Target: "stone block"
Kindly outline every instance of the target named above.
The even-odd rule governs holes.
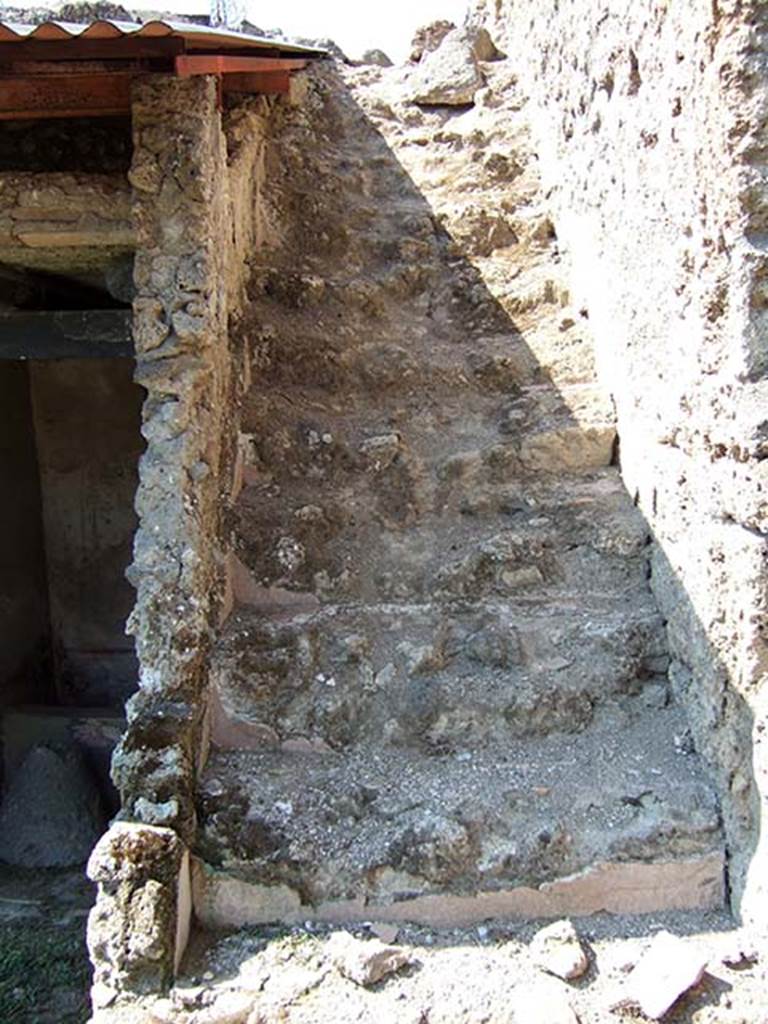
[[[73,746],[58,748],[40,745],[32,748],[11,778],[0,809],[0,859],[12,864],[25,867],[60,867],[84,863],[105,824],[100,795],[79,751]]]
[[[624,995],[630,1004],[639,1006],[645,1016],[653,1020],[658,1020],[665,1016],[679,998],[701,981],[707,967],[707,957],[697,948],[694,940],[682,939],[667,932],[660,932],[656,936],[627,979]]]
[[[88,863],[88,876],[99,884],[97,899],[88,921],[88,947],[94,966],[93,1002],[96,1009],[107,1006],[120,997],[165,993],[171,984],[189,934],[190,908],[189,861],[183,844],[173,830],[117,821],[94,848]]]
[[[703,909],[723,906],[724,892],[722,853],[704,857],[663,863],[599,863],[574,876],[543,884],[537,888],[526,887],[467,895],[424,895],[381,904],[361,900],[338,901],[312,906],[303,904],[299,893],[285,885],[273,886],[250,883],[210,869],[202,861],[196,861],[193,875],[195,914],[208,927],[235,927],[271,923],[299,924],[307,920],[331,923],[356,923],[373,920],[388,923],[414,923],[436,928],[470,927],[491,920],[572,917],[601,913],[638,914],[668,910]]]
[[[452,29],[445,36],[436,49],[424,55],[409,79],[409,94],[412,102],[421,105],[467,106],[473,104],[475,94],[484,84],[484,79],[476,61],[472,42],[463,29]]]

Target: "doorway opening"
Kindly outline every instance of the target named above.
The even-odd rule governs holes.
[[[23,867],[61,866],[83,862],[119,802],[108,773],[111,753],[124,727],[124,702],[137,686],[138,669],[133,643],[124,630],[135,596],[126,578],[137,521],[134,505],[139,459],[144,447],[140,429],[144,390],[135,383],[130,341],[130,309],[126,302],[70,290],[69,301],[63,300],[63,281],[37,278],[23,292],[50,300],[15,304],[0,315],[0,492],[6,496],[0,507],[0,702],[3,795],[0,807],[0,860]]]

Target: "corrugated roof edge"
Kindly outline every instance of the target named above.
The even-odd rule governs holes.
[[[187,39],[198,45],[210,40],[210,45],[231,48],[275,49],[283,51],[324,57],[328,51],[312,48],[285,40],[274,39],[239,33],[209,26],[165,20],[153,20],[142,24],[101,19],[87,24],[80,24],[51,20],[38,25],[29,25],[11,22],[0,22],[0,42],[26,41],[31,39],[54,41],[83,38],[92,39],[106,39],[136,36],[146,38],[158,38],[175,36]]]

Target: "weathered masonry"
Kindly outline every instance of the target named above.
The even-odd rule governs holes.
[[[463,29],[441,34],[409,69],[337,68],[314,52],[192,27],[95,25],[75,36],[58,26],[0,36],[1,73],[12,83],[0,112],[3,414],[10,418],[0,470],[21,495],[0,535],[13,601],[0,603],[3,716],[44,741],[45,721],[106,720],[122,731],[111,764],[119,812],[89,858],[99,893],[88,927],[97,1015],[171,987],[191,930],[296,922],[413,921],[450,929],[494,918],[732,907],[760,923],[762,675],[764,654],[762,190],[760,16],[702,3],[682,32],[664,3],[611,4],[608,18],[583,19],[564,1],[548,21],[533,3],[524,53],[501,0]],[[37,117],[39,148],[12,144],[22,117]],[[25,752],[5,745],[8,785]],[[664,43],[671,82],[651,56]],[[45,93],[65,97],[52,121]]]
[[[75,747],[100,785],[103,812],[152,826],[148,833],[107,833],[111,860],[94,869],[103,888],[96,911],[114,931],[93,930],[97,993],[103,972],[120,988],[161,988],[168,983],[184,943],[184,872],[180,850],[194,841],[194,779],[205,758],[206,664],[211,635],[227,608],[228,496],[238,488],[237,408],[249,378],[251,353],[238,327],[249,257],[268,229],[254,217],[264,176],[264,131],[275,96],[290,96],[290,75],[316,53],[243,36],[159,22],[140,26],[99,22],[88,27],[0,28],[0,289],[0,383],[3,424],[0,475],[4,492],[13,495],[3,512],[0,677],[7,814],[13,814],[12,784],[32,751]],[[26,807],[21,839],[5,827],[2,856],[20,863],[60,863],[87,855],[87,849],[41,851],[26,834],[36,823],[35,808]],[[141,952],[142,934],[130,934],[126,907],[138,898],[163,935],[161,955]],[[108,755],[127,723],[127,728],[110,785]],[[179,919],[167,938],[165,922]]]
[[[720,794],[728,848],[732,899],[744,918],[766,929],[768,754],[766,738],[768,648],[766,644],[766,370],[768,362],[766,323],[766,111],[768,107],[768,8],[752,0],[685,3],[561,3],[551,12],[534,3],[487,2],[478,4],[477,16],[505,44],[530,94],[530,116],[559,237],[571,266],[575,301],[589,309],[601,374],[616,403],[625,484],[647,519],[654,538],[651,583],[668,625],[673,688],[688,711],[697,748],[706,760]],[[524,51],[513,43],[522,25],[532,45]]]

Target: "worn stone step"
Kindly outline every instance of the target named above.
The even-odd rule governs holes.
[[[629,727],[593,729],[579,736],[515,741],[483,751],[432,757],[368,746],[344,754],[286,751],[213,755],[199,785],[200,830],[194,909],[204,925],[229,926],[280,920],[406,920],[449,925],[501,917],[620,912],[718,906],[724,899],[723,856],[717,801],[704,777],[698,757],[680,747],[686,724],[677,709],[650,710]]]
[[[291,346],[271,342],[259,383],[266,391],[278,386],[322,388],[327,399],[340,392],[352,400],[359,394],[410,393],[418,389],[508,394],[529,383],[540,383],[547,379],[544,344],[539,340],[536,353],[519,334],[511,331],[485,335],[464,335],[457,332],[455,337],[436,337],[435,323],[425,318],[414,318],[392,338],[386,331],[370,332],[363,338],[348,338],[341,334],[318,331],[313,322],[291,325]],[[575,344],[572,338],[549,336],[546,357],[550,363],[565,360]]]
[[[440,607],[433,605],[388,605],[327,608],[313,614],[265,617],[266,608],[236,609],[212,653],[210,675],[216,703],[212,738],[217,747],[272,747],[286,741],[318,742],[338,750],[364,741],[425,750],[480,746],[526,734],[579,731],[598,718],[605,704],[620,723],[651,705],[664,706],[668,699],[666,642],[661,619],[648,598],[625,611],[544,602],[528,607],[503,602]]]
[[[396,464],[402,450],[398,435],[386,435],[362,444],[368,467],[341,487],[307,476],[283,480],[277,485],[260,470],[239,498],[236,523],[239,556],[259,584],[315,594],[322,602],[442,599],[528,594],[537,589],[554,597],[571,591],[613,593],[618,600],[645,583],[648,530],[645,520],[629,499],[614,468],[599,470],[591,474],[533,479],[506,484],[487,481],[488,467],[480,452],[465,452],[445,459],[432,479],[425,478],[423,471]]]
[[[570,593],[596,592],[624,599],[647,584],[647,528],[643,518],[624,495],[623,500],[603,508],[597,493],[590,502],[560,506],[536,505],[523,488],[455,487],[451,478],[438,487],[430,504],[443,506],[440,512],[412,513],[404,522],[391,513],[391,492],[369,485],[370,477],[342,496],[319,494],[304,486],[276,501],[269,486],[246,490],[238,506],[237,532],[239,556],[258,584],[314,594],[321,602],[402,600],[406,601],[474,599],[544,593],[553,598]]]
[[[598,389],[587,385],[558,390],[550,386],[529,386],[513,396],[478,396],[471,402],[461,396],[446,394],[412,395],[405,399],[381,396],[362,403],[332,401],[317,393],[282,393],[254,396],[244,418],[244,432],[252,438],[249,481],[271,483],[281,487],[311,484],[318,494],[329,487],[341,492],[359,481],[370,481],[371,488],[386,491],[390,505],[402,519],[429,501],[431,493],[442,480],[449,490],[479,487],[598,471],[614,463],[616,434],[612,410]]]
[[[424,397],[436,389],[486,393],[513,393],[520,387],[553,379],[557,384],[588,383],[594,379],[594,359],[591,341],[584,332],[577,312],[559,309],[549,315],[521,316],[492,333],[468,332],[460,323],[444,322],[439,325],[429,311],[409,310],[408,322],[399,321],[396,330],[385,324],[363,332],[345,331],[343,323],[332,331],[317,319],[338,320],[337,312],[378,302],[376,292],[368,283],[347,281],[342,288],[334,281],[316,274],[274,270],[275,279],[294,296],[293,301],[301,308],[292,316],[271,316],[268,303],[262,306],[263,326],[262,359],[258,385],[266,391],[293,386],[323,389],[326,399],[340,393],[353,399],[356,394],[407,393],[420,388]],[[408,274],[398,285],[399,263],[390,271],[395,289],[410,287]]]

